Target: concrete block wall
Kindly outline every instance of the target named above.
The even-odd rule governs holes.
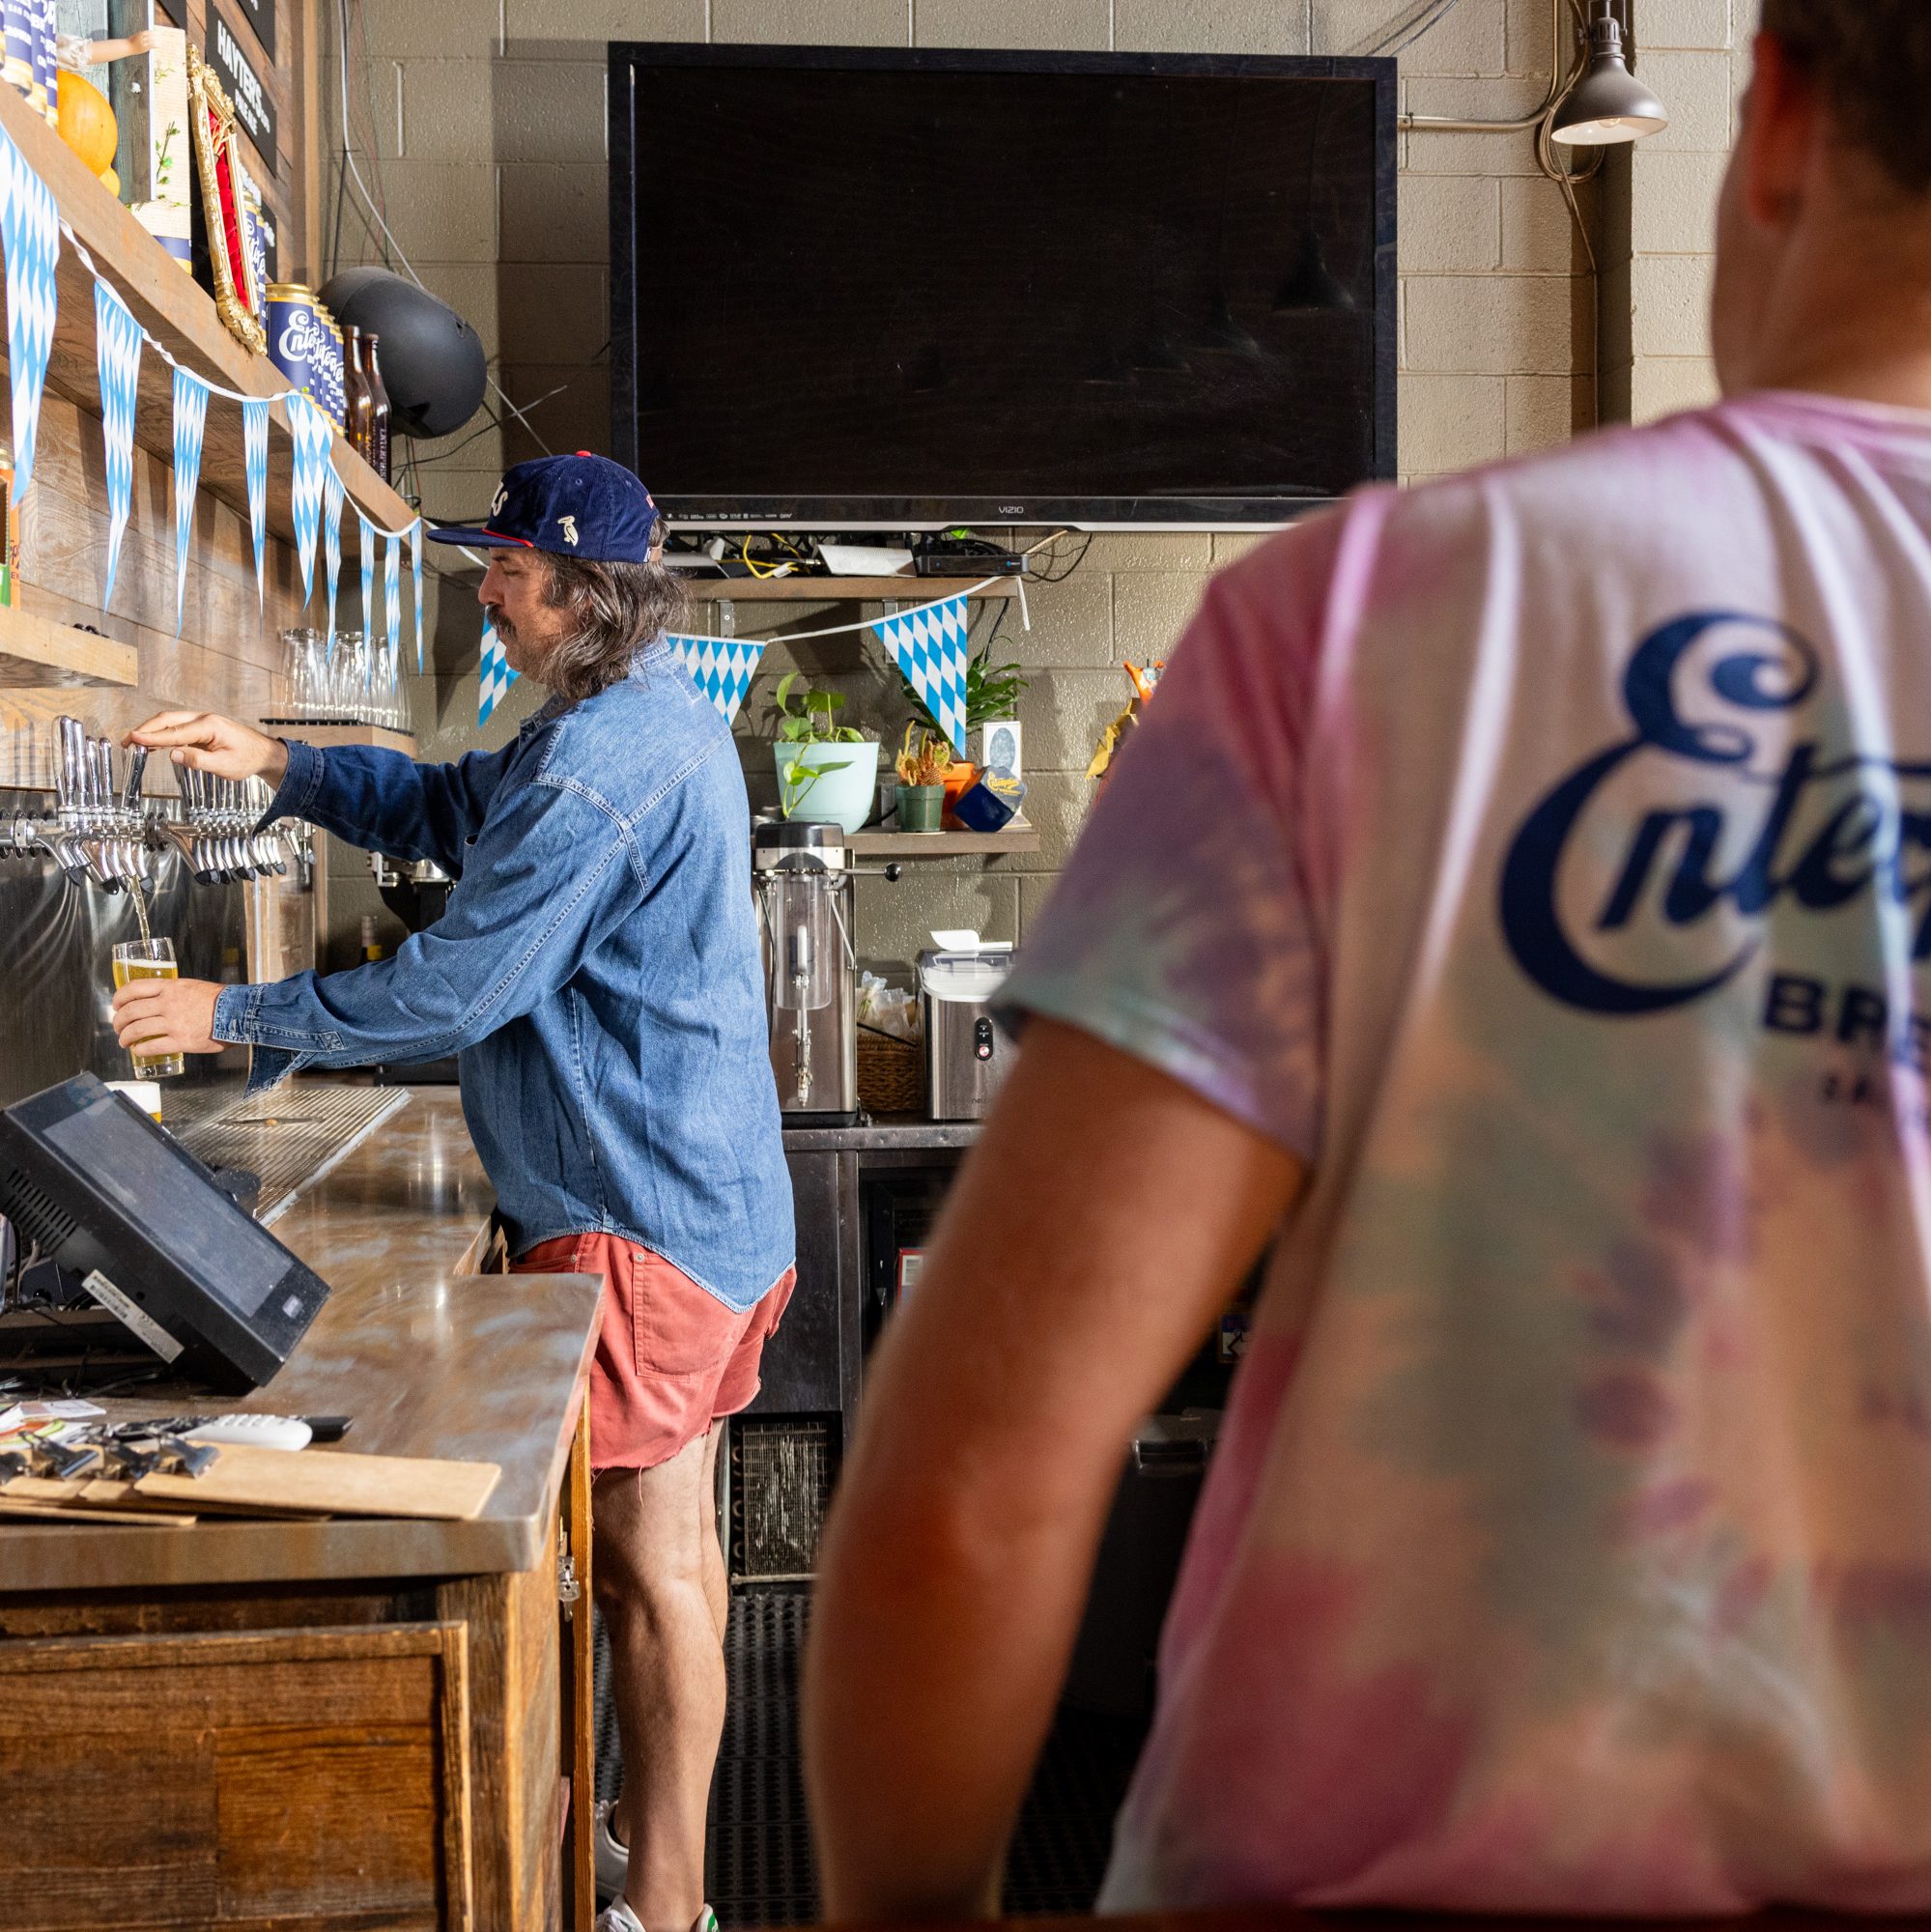
[[[1603,414],[1605,420],[1644,422],[1714,400],[1718,389],[1707,328],[1718,203],[1743,95],[1747,85],[1759,0],[1633,0],[1639,71],[1670,109],[1671,127],[1616,161],[1607,226],[1610,251],[1603,275]]]
[[[1367,50],[1416,13],[1412,0],[364,0],[355,12],[349,64],[352,147],[403,254],[483,334],[497,378],[551,449],[608,446],[608,248],[603,43],[609,37],[845,43],[1351,53]],[[1401,471],[1415,479],[1558,442],[1596,418],[1594,281],[1560,191],[1538,174],[1528,136],[1406,136],[1401,178]],[[1020,860],[920,865],[898,886],[866,882],[862,950],[882,959],[909,957],[932,924],[974,924],[994,937],[1020,938],[1044,902],[1089,801],[1083,770],[1100,732],[1129,696],[1122,662],[1164,655],[1180,633],[1209,574],[1250,540],[1228,535],[1099,536],[1069,582],[1034,593],[1030,633],[1008,610],[1002,639],[1036,680],[1023,704],[1031,814],[1044,834],[1042,852]],[[1517,116],[1543,99],[1550,68],[1550,0],[1465,0],[1400,55],[1404,107],[1461,118]],[[453,575],[435,583],[436,675],[414,694],[424,747],[440,757],[506,737],[541,696],[523,685],[478,733],[474,578]],[[504,434],[480,419],[463,436],[424,449],[410,475],[431,516],[469,515],[485,506],[500,469],[538,447],[519,425]],[[875,648],[847,638],[799,649],[807,671],[849,690],[890,741],[903,713]],[[770,753],[756,741],[770,683],[795,661],[775,648],[740,724],[753,795],[769,795]],[[339,961],[350,958],[360,915],[378,907],[359,857],[338,853]],[[740,602],[738,631],[766,636],[858,613]],[[380,259],[381,243],[351,188],[340,226],[340,263]]]

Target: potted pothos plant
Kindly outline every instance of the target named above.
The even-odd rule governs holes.
[[[1016,663],[991,664],[992,639],[968,658],[964,697],[966,739],[986,722],[1010,716],[1031,681]],[[979,779],[978,767],[969,759],[953,755],[943,776],[945,823],[953,824],[951,814],[957,797]],[[932,711],[901,669],[898,673],[903,691],[913,710],[914,724],[951,751],[949,739]]]
[[[897,794],[897,828],[903,832],[936,833],[940,831],[944,806],[946,774],[952,761],[952,749],[947,739],[916,723],[908,724],[895,763],[898,781]]]
[[[859,832],[869,817],[876,793],[879,745],[838,719],[848,700],[841,692],[807,688],[793,696],[801,673],[793,669],[780,680],[774,696],[775,757],[781,815],[809,822],[838,823],[850,835]]]

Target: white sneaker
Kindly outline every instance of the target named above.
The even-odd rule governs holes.
[[[593,1835],[596,1895],[600,1907],[619,1897],[625,1888],[628,1866],[628,1847],[614,1837],[610,1821],[614,1808],[614,1801],[599,1801],[594,1807]],[[628,1927],[619,1927],[616,1932],[630,1932]]]
[[[595,1932],[646,1932],[625,1901],[618,1900],[600,1915],[596,1921]],[[706,1903],[693,1922],[691,1932],[721,1932],[715,1911]]]

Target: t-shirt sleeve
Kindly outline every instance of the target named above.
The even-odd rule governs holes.
[[[1300,796],[1320,599],[1306,593],[1326,575],[1329,532],[1311,533],[1309,542],[1287,538],[1216,582],[1114,764],[1113,773],[997,1004],[1001,1019],[1015,1032],[1030,1013],[1066,1022],[1158,1068],[1305,1161],[1313,1161],[1320,1128],[1323,951],[1307,875]]]

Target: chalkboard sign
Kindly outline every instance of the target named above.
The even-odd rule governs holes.
[[[234,106],[239,124],[249,138],[270,175],[278,173],[276,114],[271,95],[222,14],[211,12],[207,55]]]
[[[187,18],[186,0],[158,0],[158,5],[161,12],[174,25],[185,31],[188,25]]]
[[[234,0],[238,10],[253,29],[270,62],[275,58],[275,0]]]

